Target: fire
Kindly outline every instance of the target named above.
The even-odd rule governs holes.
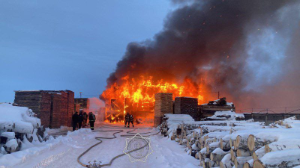
[[[124,104],[124,115],[125,113],[126,106],[124,103],[125,99],[129,99],[133,103],[142,103],[140,107],[144,108],[144,104],[155,103],[155,93],[173,93],[173,98],[180,96],[191,97],[198,98],[198,103],[200,104],[204,102],[203,91],[201,85],[196,84],[189,79],[184,80],[181,84],[178,83],[166,82],[162,79],[158,81],[153,81],[153,77],[151,76],[146,79],[142,75],[139,79],[133,78],[128,77],[130,76],[124,76],[121,80],[120,84],[115,83],[108,88],[102,93],[101,97],[105,100],[109,101],[112,99],[116,99],[116,102]]]

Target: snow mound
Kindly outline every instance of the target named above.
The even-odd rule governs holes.
[[[208,120],[230,120],[243,119],[245,118],[243,114],[238,114],[234,112],[230,111],[216,111],[214,115],[210,117],[205,118]]]
[[[300,128],[300,121],[296,119],[296,118],[294,115],[293,117],[287,118],[283,120],[283,125],[285,125],[289,127],[289,126],[294,128],[298,128],[296,127]]]
[[[292,162],[299,159],[300,154],[300,150],[298,149],[289,149],[291,150],[287,150],[272,152],[268,153],[264,155],[261,159],[261,161],[265,164],[272,165],[276,165],[281,163],[282,161],[289,162],[289,161]]]
[[[178,125],[185,123],[194,122],[196,121],[189,115],[187,114],[165,114],[163,120],[167,121],[166,122],[165,124],[166,124],[169,129],[170,127],[169,132],[169,134],[175,130],[177,129]]]
[[[14,106],[10,104],[0,104],[0,117],[1,115],[0,122],[0,131],[5,131],[8,129],[12,129],[13,132],[26,133],[32,133],[34,128],[41,126],[41,120],[33,116],[35,115],[31,110],[26,107],[20,107]]]
[[[177,122],[181,123],[187,121],[187,122],[194,121],[194,120],[190,115],[186,114],[165,114],[165,117],[168,118],[168,121],[173,122]]]

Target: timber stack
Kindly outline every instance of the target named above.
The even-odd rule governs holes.
[[[44,127],[57,128],[61,126],[71,126],[71,121],[72,115],[74,111],[74,92],[67,90],[39,90],[35,91],[15,91],[15,95],[14,106],[20,106],[27,107],[31,109],[37,114],[37,117],[41,119],[41,122]]]
[[[177,97],[175,98],[174,113],[177,114],[188,114],[194,118],[196,120],[200,120],[200,113],[198,113],[198,100],[197,98],[183,97]]]
[[[283,120],[267,126],[260,122],[228,120],[229,121],[190,121],[186,122],[183,120],[173,124],[166,118],[163,124],[164,129],[161,129],[171,139],[186,147],[185,149],[188,154],[200,160],[200,167],[243,168],[269,168],[294,167],[300,165],[300,121],[294,117]]]
[[[173,113],[173,106],[172,93],[157,93],[156,95],[155,93],[155,97],[154,114],[154,125],[157,126],[161,124],[162,116],[163,118],[164,114]]]

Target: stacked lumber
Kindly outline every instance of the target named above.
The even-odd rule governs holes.
[[[74,92],[70,91],[66,90],[68,91],[63,91],[53,92],[51,93],[52,97],[52,101],[53,105],[52,110],[53,108],[51,115],[51,127],[54,128],[58,128],[63,125],[64,126],[72,126],[72,120],[71,120],[74,110]]]
[[[227,124],[221,121],[213,121],[189,122],[178,124],[176,129],[166,121],[166,123],[163,122],[164,126],[163,130],[165,134],[169,135],[170,139],[175,141],[184,146],[188,154],[200,160],[200,167],[243,168],[262,168],[285,167],[292,167],[300,165],[300,121],[295,120],[295,118],[290,118],[273,124],[269,126],[265,126],[261,123],[250,121],[227,121]]]
[[[41,119],[41,123],[46,127],[49,127],[50,125],[50,118],[51,100],[51,96],[49,93],[42,91],[15,91],[15,96],[14,105],[18,106],[27,107],[36,113],[37,117]]]
[[[161,119],[164,115],[165,114],[169,113],[173,113],[173,106],[172,93],[156,93],[155,96],[154,114],[154,125],[157,126],[161,124]]]
[[[61,126],[71,126],[71,121],[72,115],[74,111],[74,92],[67,90],[60,91],[52,90],[54,91],[41,90],[36,91],[16,91],[15,96],[14,105],[19,106],[27,107],[33,110],[41,120],[42,125],[46,127],[54,128],[58,128]]]
[[[68,108],[67,113],[67,119],[66,117],[67,122],[66,125],[70,127],[72,126],[72,116],[74,112],[74,108],[75,110],[74,106],[75,102],[74,101],[74,92],[68,90],[67,92],[68,96],[67,101],[68,106],[67,104]]]
[[[62,122],[63,115],[61,115],[61,111],[63,111],[62,106],[61,107],[62,102],[61,95],[57,94],[52,94],[51,97],[52,106],[51,113],[50,121],[51,125],[50,123],[50,128],[59,128],[61,126]]]
[[[198,100],[197,98],[183,97],[177,97],[175,98],[174,113],[177,114],[188,114],[194,118],[195,120],[199,120],[200,116],[200,114],[198,114]]]

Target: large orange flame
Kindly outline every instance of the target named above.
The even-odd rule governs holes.
[[[115,83],[108,88],[102,93],[101,97],[107,101],[109,101],[112,99],[116,99],[117,102],[124,102],[126,98],[131,100],[134,103],[138,103],[142,102],[143,104],[148,103],[155,103],[155,93],[173,93],[173,99],[178,96],[198,98],[198,102],[199,104],[203,103],[203,92],[201,84],[197,85],[189,79],[184,80],[181,84],[176,83],[166,82],[163,79],[155,82],[153,81],[151,76],[146,79],[142,75],[139,79],[133,78],[128,77],[130,76],[124,76],[122,80],[121,84]]]

